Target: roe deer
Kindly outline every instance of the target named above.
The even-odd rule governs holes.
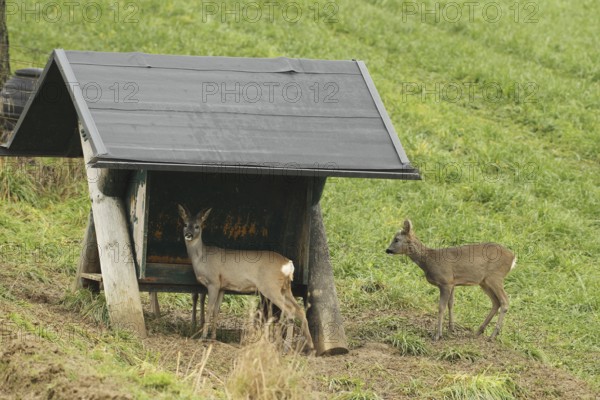
[[[444,312],[447,306],[449,313],[449,328],[452,332],[454,327],[453,310],[454,286],[479,285],[492,301],[492,307],[487,317],[477,331],[477,335],[481,335],[496,313],[500,310],[496,327],[489,339],[494,339],[500,332],[504,318],[509,306],[509,299],[503,287],[503,280],[516,263],[516,256],[510,251],[501,245],[493,243],[474,244],[457,247],[438,249],[427,248],[414,234],[411,221],[406,219],[402,230],[397,232],[386,251],[389,255],[399,254],[406,255],[422,269],[428,282],[438,287],[440,291],[439,307],[437,329],[433,340],[439,340],[442,335],[442,328]]]
[[[188,255],[191,260],[197,280],[207,288],[208,294],[208,312],[207,323],[204,324],[202,337],[206,338],[210,327],[212,339],[216,339],[216,329],[219,310],[225,291],[230,290],[242,293],[252,293],[259,291],[274,304],[282,310],[284,316],[288,318],[296,317],[301,321],[303,333],[310,351],[314,349],[312,340],[304,310],[296,301],[291,291],[294,268],[292,261],[277,253],[269,251],[243,250],[245,251],[218,248],[205,245],[202,239],[202,228],[212,209],[199,212],[196,216],[192,216],[188,209],[178,204],[179,213],[184,223],[183,232]]]

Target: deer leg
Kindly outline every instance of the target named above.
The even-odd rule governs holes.
[[[209,327],[210,328],[216,331],[214,324],[215,316],[218,311],[217,307],[219,303],[218,304],[218,299],[220,290],[218,286],[208,286],[208,322],[204,325],[203,329],[202,338],[207,339]]]
[[[495,338],[500,332],[502,328],[503,322],[505,315],[508,310],[509,306],[509,298],[504,290],[502,282],[492,287],[495,293],[495,294],[499,301],[500,305],[500,312],[498,318],[496,327],[492,333],[490,337],[491,340],[495,339]]]
[[[434,336],[434,340],[436,341],[440,339],[442,335],[442,329],[444,313],[448,305],[449,300],[452,290],[452,286],[439,286],[440,294],[438,315],[437,328],[436,332]]]
[[[294,302],[295,308],[295,316],[301,321],[302,329],[307,345],[310,350],[314,350],[314,346],[312,337],[309,328],[308,322],[304,311],[301,306]]]
[[[194,332],[196,328],[196,313],[197,309],[198,293],[193,293],[192,296],[192,301],[193,305],[192,312],[192,332]]]
[[[307,320],[303,309],[296,301],[291,292],[290,288],[281,292],[278,290],[271,292],[268,288],[264,288],[263,295],[269,299],[272,303],[280,309],[286,318],[293,318],[294,316],[301,321],[302,328],[308,347],[312,350],[314,347]]]
[[[212,340],[216,340],[216,336],[218,323],[218,319],[220,310],[221,303],[222,303],[225,291],[223,290],[219,290],[212,320],[212,329],[211,338]]]
[[[273,289],[267,286],[265,287],[258,287],[259,291],[262,295],[267,303],[268,302],[274,305],[281,310],[281,316],[280,321],[283,320],[287,324],[286,337],[285,341],[287,346],[291,348],[291,344],[290,343],[293,337],[293,326],[289,323],[292,318],[293,313],[291,313],[285,297],[278,289]]]
[[[291,290],[284,292],[284,296],[290,311],[292,315],[296,317],[301,323],[302,330],[306,341],[306,343],[310,350],[314,350],[314,346],[308,323],[304,309],[298,303],[291,292]]]
[[[200,327],[203,328],[205,324],[205,305],[206,295],[205,293],[201,293],[200,296]]]
[[[259,314],[262,320],[258,323],[266,323],[272,321],[276,319],[273,308],[272,303],[265,295],[259,291],[260,304],[259,305]]]
[[[454,293],[455,287],[452,287],[449,298],[448,303],[449,324],[449,332],[453,332],[454,330],[454,318],[453,311],[454,297]]]
[[[282,310],[283,322],[284,320],[286,324],[285,339],[284,343],[285,343],[287,349],[293,349],[294,333],[294,322],[293,315],[290,311],[292,310]]]
[[[492,302],[492,307],[488,315],[482,324],[479,328],[476,335],[478,336],[482,334],[485,330],[487,326],[493,318],[497,312],[500,306],[500,302],[495,293],[490,287],[483,283],[480,286],[484,292],[488,295]]]

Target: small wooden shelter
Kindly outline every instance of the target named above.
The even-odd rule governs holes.
[[[86,165],[92,208],[77,278],[77,284],[94,288],[102,281],[112,324],[146,334],[139,291],[199,292],[205,289],[196,282],[183,241],[176,203],[185,204],[194,212],[206,207],[214,208],[204,234],[204,241],[227,249],[271,249],[291,258],[296,266],[293,291],[306,299],[308,318],[318,354],[346,352],[347,347],[334,284],[319,202],[327,177],[419,179],[419,174],[410,164],[363,61],[332,61],[282,58],[266,59],[154,55],[135,53],[107,53],[55,50],[52,54],[12,134],[0,148],[0,156],[28,156],[83,157]]]

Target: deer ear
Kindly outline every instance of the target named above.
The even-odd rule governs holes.
[[[407,218],[404,222],[403,232],[406,234],[409,234],[412,230],[412,224],[410,220],[408,219]]]
[[[200,213],[200,217],[199,218],[201,223],[202,223],[207,219],[209,215],[212,210],[212,208],[210,208]]]
[[[188,218],[189,214],[189,212],[186,207],[182,206],[183,205],[178,204],[178,209],[180,217],[185,220],[186,219]]]

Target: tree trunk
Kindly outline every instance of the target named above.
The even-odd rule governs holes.
[[[1,88],[6,81],[10,73],[9,52],[9,47],[8,32],[6,24],[6,0],[0,0],[0,86]]]

